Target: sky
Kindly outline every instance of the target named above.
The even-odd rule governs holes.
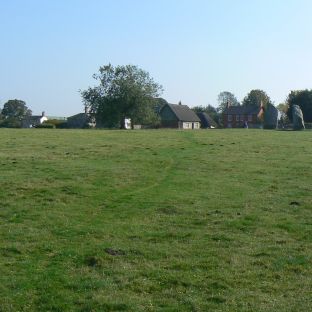
[[[35,115],[45,111],[48,116],[69,116],[83,111],[83,105],[79,91],[98,83],[91,77],[104,64],[122,65],[133,64],[147,71],[165,89],[162,97],[171,103],[181,103],[191,106],[211,104],[216,107],[218,94],[223,91],[231,91],[240,101],[253,89],[261,89],[267,92],[275,104],[283,102],[291,90],[312,88],[312,21],[311,17],[312,1],[306,0],[122,0],[0,0],[0,108],[7,100],[17,98],[25,101]]]

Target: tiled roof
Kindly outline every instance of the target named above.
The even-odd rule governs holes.
[[[68,119],[72,119],[75,118],[73,119],[78,118],[87,117],[87,114],[85,113],[79,113],[72,116],[66,118]]]
[[[30,116],[27,116],[23,118],[24,120],[31,121],[38,121],[44,116],[40,115],[34,115]]]
[[[260,107],[246,106],[229,106],[224,110],[224,114],[237,115],[258,114],[261,108]]]
[[[217,125],[217,123],[205,112],[201,112],[197,113],[197,114],[201,121],[201,124],[205,127],[209,127],[211,126],[216,127]]]
[[[176,116],[177,117],[179,121],[194,122],[200,122],[200,120],[199,118],[194,111],[193,111],[186,105],[168,104],[167,104]]]

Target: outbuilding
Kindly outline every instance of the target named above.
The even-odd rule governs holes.
[[[200,129],[200,120],[196,113],[190,109],[187,105],[177,104],[171,104],[167,103],[161,107],[159,114],[161,119],[161,126],[165,128],[189,129]]]
[[[201,127],[204,129],[212,129],[217,128],[218,125],[217,124],[206,112],[199,112],[197,114],[201,121]]]

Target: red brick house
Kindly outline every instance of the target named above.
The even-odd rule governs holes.
[[[260,128],[262,124],[260,119],[259,119],[262,115],[264,111],[264,110],[263,106],[257,107],[258,108],[247,106],[229,106],[229,104],[225,110],[224,110],[222,118],[223,118],[223,124],[224,128],[243,128],[246,123],[248,124],[248,127],[253,128]]]

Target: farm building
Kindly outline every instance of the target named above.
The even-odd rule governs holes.
[[[95,127],[95,120],[87,113],[78,113],[78,114],[71,116],[67,118],[67,124],[68,128],[78,128]]]
[[[94,117],[90,114],[89,110],[85,107],[85,109],[84,113],[79,113],[75,115],[71,116],[67,118],[67,127],[70,128],[92,128],[96,126],[96,121]]]
[[[82,128],[86,127],[86,126],[88,122],[88,118],[87,114],[83,113],[78,113],[78,114],[71,116],[67,118],[67,123],[69,128]]]
[[[216,128],[218,126],[217,124],[207,113],[203,112],[196,113],[198,114],[196,115],[200,118],[201,122],[201,128],[207,129],[211,128],[210,129]]]
[[[200,129],[200,118],[186,105],[178,104],[171,104],[167,103],[161,107],[159,114],[161,119],[161,126],[166,128],[189,129]]]

